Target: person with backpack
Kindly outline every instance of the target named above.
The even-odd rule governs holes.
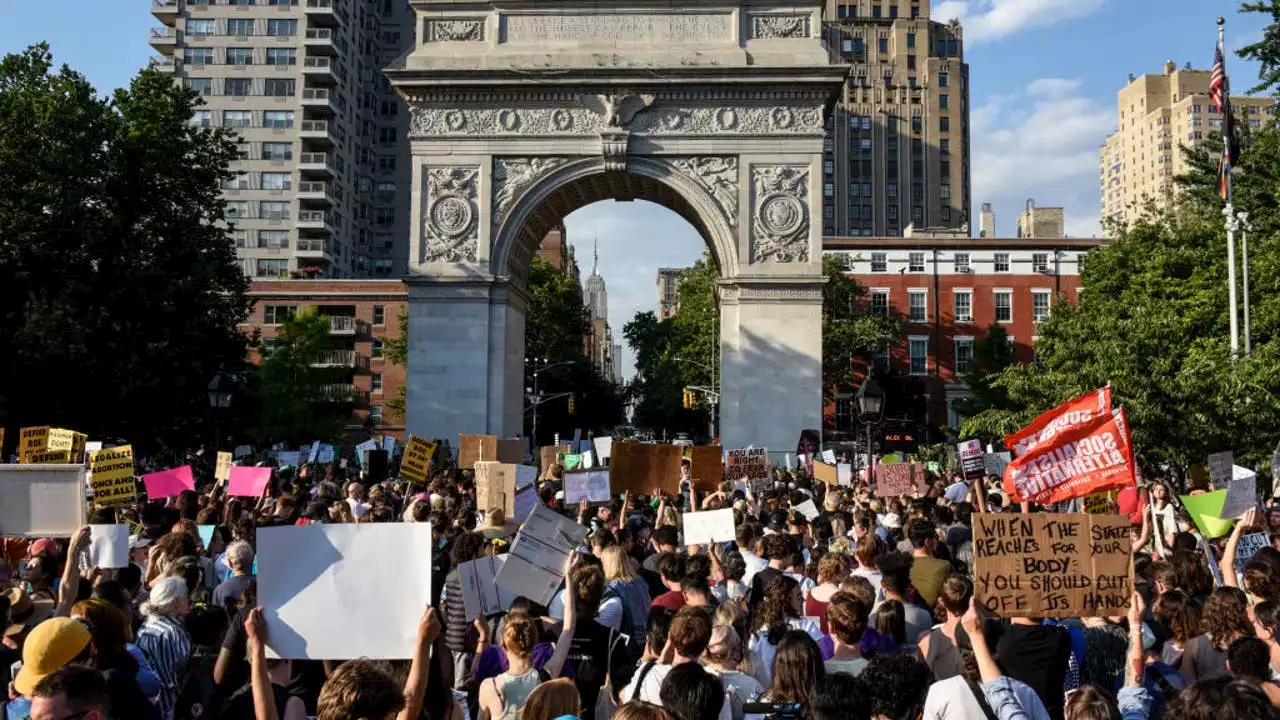
[[[605,547],[600,553],[607,584],[602,601],[602,609],[613,598],[619,598],[622,609],[621,621],[616,628],[628,636],[628,648],[633,658],[639,658],[644,650],[646,626],[651,600],[646,583],[635,575],[632,571],[630,559],[620,546]]]

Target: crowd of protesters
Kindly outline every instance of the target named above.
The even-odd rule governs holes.
[[[92,511],[91,523],[131,523],[131,565],[112,571],[89,566],[87,527],[70,538],[3,538],[0,673],[8,688],[5,718],[43,720],[230,719],[413,720],[786,720],[1139,720],[1280,719],[1280,534],[1237,569],[1236,550],[1242,533],[1272,531],[1276,512],[1248,512],[1226,539],[1201,538],[1165,486],[1129,493],[1134,542],[1135,591],[1126,615],[1083,619],[994,618],[974,600],[972,526],[975,512],[1041,512],[1010,502],[993,483],[940,478],[918,495],[884,499],[864,484],[831,488],[799,472],[774,468],[767,479],[726,478],[714,493],[693,492],[686,465],[677,492],[619,496],[610,504],[564,506],[563,468],[549,467],[539,480],[539,502],[589,528],[585,544],[565,563],[566,584],[546,607],[522,598],[490,617],[467,617],[457,566],[508,549],[518,527],[499,510],[477,513],[472,471],[437,467],[426,487],[398,481],[369,482],[335,465],[276,469],[270,494],[259,500],[227,496],[215,482],[168,500]],[[293,524],[430,522],[433,535],[432,597],[417,626],[414,658],[393,662],[268,659],[267,625],[256,600],[255,535],[257,527]],[[734,512],[735,535],[692,547],[682,540],[681,512],[727,508]],[[810,499],[820,511],[810,519],[794,508]]]

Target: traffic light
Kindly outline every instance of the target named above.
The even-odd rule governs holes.
[[[683,409],[692,409],[695,403],[694,393],[686,387],[683,391]]]
[[[571,396],[568,400],[568,413],[571,415],[575,414],[575,398]]]

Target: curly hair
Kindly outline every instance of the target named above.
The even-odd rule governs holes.
[[[1271,547],[1263,547],[1245,564],[1243,575],[1243,587],[1251,595],[1257,598],[1280,598],[1280,552]]]
[[[1204,566],[1201,557],[1196,553],[1189,551],[1176,551],[1170,561],[1177,579],[1177,586],[1185,590],[1193,597],[1200,597],[1209,593],[1213,588],[1213,580]]]
[[[1175,643],[1182,645],[1202,632],[1202,620],[1199,606],[1183,590],[1171,589],[1158,597],[1152,610],[1153,614],[1167,625],[1173,636]]]
[[[1225,651],[1233,640],[1239,637],[1252,635],[1252,625],[1247,614],[1247,598],[1244,592],[1237,588],[1221,587],[1214,590],[1206,602],[1202,614],[1202,630],[1209,638],[1216,650]]]
[[[319,696],[316,715],[319,720],[356,720],[360,718],[384,718],[403,709],[405,701],[403,689],[381,666],[368,659],[357,659],[342,664],[326,679]]]
[[[848,574],[849,570],[845,556],[838,554],[830,553],[822,557],[818,564],[817,580],[819,584],[825,584],[838,581],[842,577]]]
[[[934,679],[932,673],[924,662],[912,653],[901,652],[897,653],[878,653],[857,678],[863,695],[867,700],[871,717],[902,718],[912,717],[922,708],[928,688]]]
[[[528,658],[538,640],[538,631],[534,621],[525,613],[509,613],[503,625],[502,638],[502,647],[509,654],[519,657]]]
[[[767,639],[770,644],[777,645],[788,628],[789,618],[798,617],[792,605],[792,596],[799,586],[796,580],[785,575],[776,578],[765,588],[763,597],[756,612],[756,628],[767,630]]]
[[[1164,720],[1218,720],[1225,717],[1234,720],[1274,720],[1277,714],[1266,695],[1257,684],[1228,674],[1203,679],[1182,690],[1165,708],[1163,716]]]

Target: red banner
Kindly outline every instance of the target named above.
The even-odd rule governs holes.
[[[1014,458],[1022,456],[1040,445],[1053,441],[1058,435],[1070,429],[1092,423],[1098,418],[1111,412],[1111,389],[1109,385],[1099,390],[1088,393],[1065,403],[1039,416],[1023,429],[1004,437],[1005,448],[1011,452]]]
[[[1097,415],[1087,422],[1077,422],[1059,430],[1048,439],[1042,440],[1025,454],[1015,459],[1007,466],[1003,478],[1004,488],[1014,502],[1028,501],[1043,504],[1059,502],[1103,491],[1127,487],[1136,483],[1127,423],[1123,408]]]

